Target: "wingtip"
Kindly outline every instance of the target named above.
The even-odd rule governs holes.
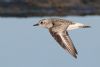
[[[71,55],[73,56],[73,58],[77,59],[77,54]]]
[[[77,56],[75,54],[74,58],[77,59]]]

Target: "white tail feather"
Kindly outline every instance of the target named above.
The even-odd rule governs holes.
[[[81,27],[84,27],[86,25],[79,23],[74,23],[76,24],[68,25],[70,26],[66,29],[69,31],[69,30],[78,29]]]

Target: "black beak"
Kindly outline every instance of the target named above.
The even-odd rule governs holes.
[[[32,26],[38,26],[40,24],[35,24]]]

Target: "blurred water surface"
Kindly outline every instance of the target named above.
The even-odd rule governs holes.
[[[0,17],[0,67],[99,67],[100,65],[100,16],[67,16],[65,17],[59,17],[61,18],[68,19],[77,22],[83,23],[91,26],[91,28],[87,29],[82,29],[70,31],[69,33],[78,51],[78,59],[75,59],[63,50],[56,42],[48,32],[48,30],[38,27],[33,27],[33,24],[37,23],[40,19],[44,18],[48,18],[46,17],[39,17],[21,18],[10,18]]]

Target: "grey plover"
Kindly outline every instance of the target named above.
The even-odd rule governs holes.
[[[46,18],[48,19],[43,19],[39,21],[40,22],[32,26],[40,26],[48,29],[50,33],[54,38],[60,45],[60,46],[70,53],[73,57],[77,58],[77,55],[78,53],[75,47],[74,46],[72,41],[70,37],[69,36],[68,31],[71,30],[81,28],[87,28],[91,27],[80,23],[75,23],[71,21],[63,19],[57,18]]]

